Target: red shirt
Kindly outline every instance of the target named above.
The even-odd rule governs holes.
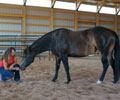
[[[14,57],[15,56],[11,56],[8,62],[7,63],[7,67],[11,67],[9,66],[11,65],[15,62]],[[0,63],[0,67],[4,67],[3,60],[1,60]]]

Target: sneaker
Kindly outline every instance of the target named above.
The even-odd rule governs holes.
[[[2,80],[1,78],[1,82],[5,83],[6,81],[7,80]]]
[[[20,80],[16,81],[14,80],[15,83],[21,83],[23,81]]]

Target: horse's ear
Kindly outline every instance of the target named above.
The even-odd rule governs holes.
[[[30,52],[31,48],[31,47],[27,45],[26,44],[26,47]]]
[[[31,50],[31,47],[27,45],[26,46],[26,51],[28,54]]]
[[[27,46],[26,44],[26,48],[29,48],[28,44]]]
[[[29,47],[29,51],[33,50],[32,49],[30,45]]]

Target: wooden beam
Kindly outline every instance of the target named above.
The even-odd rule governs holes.
[[[63,28],[74,28],[74,26],[70,26],[62,25],[54,25],[54,27]]]
[[[120,9],[120,7],[118,11],[118,4],[115,9],[116,10],[116,14],[114,18],[115,26],[114,24],[115,30],[115,32],[118,32],[118,14]]]
[[[54,7],[56,0],[51,0],[51,8],[55,8]]]
[[[17,9],[22,9],[23,6],[21,5],[18,6],[17,4],[10,4],[0,3],[0,8],[4,8]]]
[[[26,7],[23,7],[22,12],[23,17],[22,20],[22,35],[25,35],[26,29]]]
[[[91,26],[78,26],[78,28],[89,28],[87,29],[92,28],[94,27]]]
[[[26,6],[27,0],[23,0],[24,4],[22,5]]]
[[[21,23],[17,22],[0,22],[0,24],[10,24],[17,25],[21,25]]]
[[[45,7],[41,7],[31,6],[26,6],[27,8],[26,7],[27,10],[38,11],[46,12],[50,12],[50,8]]]
[[[88,22],[95,23],[97,21],[93,20],[83,19],[78,19],[78,21],[83,22]]]
[[[22,10],[22,16],[23,14],[22,23],[22,35],[25,35],[26,33],[26,6],[24,6]],[[25,45],[24,40],[22,43],[22,45]],[[26,48],[22,46],[22,49],[24,49]],[[25,40],[24,39],[24,38],[21,39]]]
[[[78,12],[79,15],[92,16],[96,16],[96,13],[89,12],[79,11]]]
[[[0,32],[8,32],[17,33],[21,33],[21,31],[17,30],[0,30]]]
[[[53,25],[54,25],[53,21],[54,17],[54,13],[53,8],[51,8],[51,12],[50,15],[51,13],[50,20],[50,30],[53,31]]]
[[[108,25],[113,25],[114,21],[109,21],[99,20],[100,25],[101,24]]]
[[[104,4],[105,0],[102,0],[100,4],[101,5],[98,5],[97,9],[97,13],[99,13],[102,8]]]
[[[0,16],[4,16],[7,17],[5,16],[14,17],[22,17],[24,16],[20,14],[16,14],[4,13],[0,13]]]
[[[79,2],[76,1],[76,10],[77,12],[80,6],[85,0],[79,0]]]
[[[99,26],[99,14],[96,14],[96,26]]]
[[[46,20],[50,20],[50,16],[46,16],[34,15],[27,15],[27,17],[26,15],[27,19],[39,19]]]
[[[111,18],[115,19],[114,18],[114,15],[110,14],[101,14],[103,13],[99,14],[100,17]]]
[[[118,15],[120,11],[120,6],[118,9],[117,7],[116,15]]]
[[[16,17],[4,16],[0,16],[0,19],[15,19],[13,20],[17,19],[15,20],[21,20],[21,18],[20,17]]]
[[[71,18],[67,19],[69,18],[54,18],[54,20],[59,20],[70,21],[74,21],[74,19],[69,19]]]
[[[27,31],[26,34],[46,34],[48,32],[31,32]]]
[[[115,3],[120,2],[120,0],[110,0],[112,1],[107,1],[107,3]]]
[[[75,12],[71,10],[63,10],[54,8],[54,12],[57,13],[62,13],[69,14],[73,14]]]
[[[44,24],[25,24],[28,26],[39,26],[46,27],[50,27],[50,25]]]
[[[118,32],[118,17],[119,16],[115,15],[115,20],[114,18],[115,24],[115,32]]]
[[[74,16],[75,20],[74,18],[74,26],[75,24],[74,30],[77,31],[78,29],[78,11],[75,11]]]

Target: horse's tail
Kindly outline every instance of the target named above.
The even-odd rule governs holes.
[[[119,80],[120,74],[120,47],[119,38],[115,32],[115,37],[116,39],[114,49],[114,83],[115,83]]]

